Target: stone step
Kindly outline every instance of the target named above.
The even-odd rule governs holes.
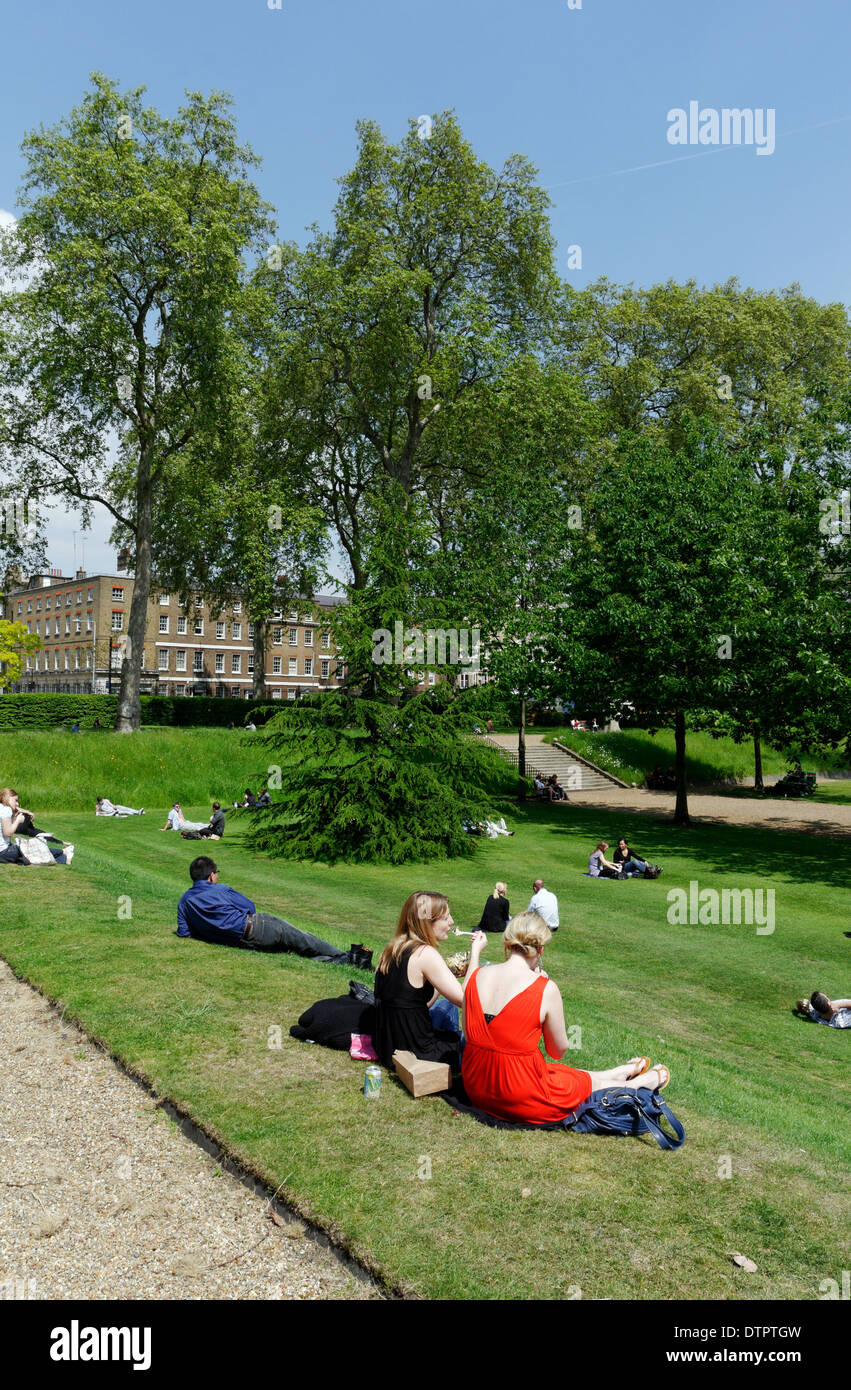
[[[545,778],[555,773],[566,792],[612,790],[625,787],[625,783],[564,747],[529,741],[526,752],[526,771],[528,776],[540,775]],[[516,768],[518,761],[516,746],[512,747],[502,740],[487,738],[489,742]]]

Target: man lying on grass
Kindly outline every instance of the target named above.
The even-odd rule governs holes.
[[[359,967],[365,963],[363,950],[344,952],[311,934],[300,931],[283,919],[267,913],[258,913],[253,902],[228,885],[219,882],[217,864],[207,856],[198,856],[188,867],[193,886],[180,898],[177,911],[177,936],[192,937],[209,942],[266,951],[288,951],[323,962]]]
[[[823,992],[814,991],[809,1000],[803,998],[797,1001],[797,1011],[811,1021],[842,1029],[851,1028],[851,999],[840,999],[832,1002]]]

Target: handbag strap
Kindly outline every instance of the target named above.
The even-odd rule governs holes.
[[[640,1090],[635,1092],[636,1100],[649,1130],[663,1149],[672,1150],[678,1149],[684,1143],[685,1135],[684,1127],[667,1105],[655,1092],[650,1093],[650,1101],[646,1100]],[[672,1139],[663,1129],[657,1117],[657,1113],[665,1117],[674,1131],[676,1139]]]

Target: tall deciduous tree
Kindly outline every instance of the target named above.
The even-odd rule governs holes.
[[[29,135],[23,145],[26,166],[20,221],[4,238],[3,261],[12,274],[29,273],[30,283],[0,300],[0,341],[3,345],[2,444],[11,463],[37,470],[45,492],[57,492],[88,516],[96,502],[108,508],[128,544],[136,566],[116,726],[124,732],[139,728],[141,675],[152,568],[152,530],[164,471],[213,420],[232,383],[231,319],[244,291],[246,252],[259,253],[268,213],[248,175],[256,158],[238,143],[226,96],[192,93],[173,119],[144,105],[142,89],[122,94],[112,82],[97,73],[82,103],[61,125]]]
[[[754,568],[753,557],[759,553],[767,502],[748,459],[732,456],[714,430],[687,424],[683,446],[675,453],[651,439],[626,436],[617,461],[603,466],[597,478],[586,531],[578,544],[572,583],[583,598],[581,643],[587,653],[586,672],[613,710],[625,704],[669,713],[675,730],[677,789],[675,821],[689,824],[685,763],[687,713],[704,707],[729,708],[760,651],[753,633],[764,633],[772,601],[771,570]]]

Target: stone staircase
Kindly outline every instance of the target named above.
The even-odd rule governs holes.
[[[559,743],[546,744],[539,736],[528,735],[526,749],[526,776],[540,775],[545,779],[555,773],[566,792],[604,791],[627,787],[626,783]],[[484,737],[516,768],[518,763],[515,736],[496,735]]]

